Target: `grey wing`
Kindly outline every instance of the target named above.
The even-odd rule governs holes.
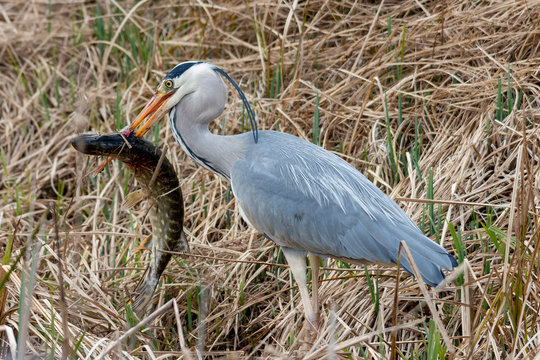
[[[299,250],[309,251],[318,255],[359,261],[396,263],[400,241],[404,239],[410,249],[424,279],[429,285],[436,285],[444,279],[441,268],[450,269],[456,265],[455,260],[446,250],[423,235],[401,208],[385,195],[358,171],[338,157],[317,147],[301,143],[294,146],[294,151],[285,147],[271,154],[260,154],[234,163],[231,173],[232,188],[243,215],[250,224],[280,245]],[[402,256],[402,265],[407,271],[413,272],[406,259]],[[310,162],[305,162],[306,156],[312,157]]]

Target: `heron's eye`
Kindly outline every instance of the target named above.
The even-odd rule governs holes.
[[[165,87],[170,89],[171,88],[173,87],[173,82],[170,80],[166,80],[164,83]]]

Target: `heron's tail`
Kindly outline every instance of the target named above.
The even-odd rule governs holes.
[[[411,252],[413,258],[425,283],[431,286],[436,286],[446,279],[442,269],[450,270],[458,265],[456,259],[444,248],[427,237],[422,235],[416,235],[416,239],[413,241],[409,241],[405,240]],[[403,251],[401,258],[401,266],[408,272],[414,275],[413,269]]]

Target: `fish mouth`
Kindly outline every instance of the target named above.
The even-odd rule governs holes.
[[[165,105],[168,99],[173,95],[175,91],[171,91],[165,92],[159,89],[158,89],[155,94],[145,106],[143,109],[130,125],[123,131],[124,135],[134,132],[136,137],[143,137],[157,121],[163,117],[168,109]]]
[[[144,168],[154,168],[158,162],[155,156],[161,156],[161,152],[149,141],[143,138],[136,137],[132,131],[128,136],[121,133],[114,133],[101,135],[97,134],[83,134],[76,136],[71,139],[71,145],[78,151],[86,155],[99,156],[105,156],[108,158],[100,164],[93,172],[96,176],[112,159],[118,159],[136,172]]]
[[[71,139],[71,145],[78,151],[84,154],[89,155],[101,156],[110,155],[114,155],[120,153],[125,146],[130,147],[129,137],[125,137],[118,133],[101,135],[93,134],[81,134]]]

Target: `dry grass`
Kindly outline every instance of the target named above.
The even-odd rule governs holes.
[[[13,339],[4,325],[16,332],[19,351],[49,358],[176,358],[198,358],[201,350],[210,357],[314,358],[389,358],[420,359],[442,357],[461,359],[532,359],[540,350],[539,208],[540,204],[540,1],[429,1],[337,2],[313,0],[302,4],[266,1],[182,4],[172,0],[138,2],[3,1],[0,7],[1,176],[0,241],[4,253],[0,299],[0,358]],[[113,131],[124,126],[141,109],[164,73],[178,62],[200,58],[221,66],[243,87],[255,109],[261,129],[277,129],[311,140],[319,113],[321,145],[350,161],[402,206],[424,231],[458,256],[465,272],[455,285],[425,296],[416,280],[402,272],[396,293],[396,269],[358,268],[328,259],[319,293],[323,309],[320,332],[311,350],[299,352],[303,316],[299,296],[278,247],[248,227],[240,218],[227,184],[189,160],[175,143],[165,123],[149,137],[169,146],[168,154],[181,176],[186,208],[186,227],[194,254],[174,257],[157,291],[156,306],[167,304],[143,329],[120,338],[135,322],[123,305],[142,274],[147,258],[131,252],[151,230],[144,204],[129,212],[120,206],[125,195],[138,187],[125,167],[116,162],[96,178],[85,176],[96,163],[74,152],[67,140],[77,132]],[[243,131],[241,101],[231,94],[223,120],[215,122],[215,131],[230,134]]]

